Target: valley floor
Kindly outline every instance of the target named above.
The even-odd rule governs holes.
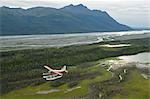
[[[150,99],[149,84],[150,80],[149,75],[150,64],[149,62],[142,64],[144,68],[140,68],[137,66],[138,62],[132,62],[127,63],[118,58],[118,56],[126,55],[130,55],[145,52],[150,52],[149,48],[150,48],[148,41],[149,41],[149,37],[145,38],[128,40],[123,40],[102,42],[93,44],[68,46],[60,48],[31,49],[26,50],[10,51],[1,53],[1,73],[0,78],[2,86],[2,90],[1,91],[2,95],[0,97],[2,99]],[[63,78],[53,81],[45,81],[42,77],[42,73],[46,71],[42,66],[46,64],[51,64],[55,68],[60,65],[67,65],[69,73],[65,74]],[[117,46],[113,47],[101,46],[106,44],[114,45],[121,44],[128,44],[131,46]]]
[[[52,99],[77,99],[81,98],[81,99],[85,98],[96,99],[100,98],[105,99],[111,98],[116,99],[149,99],[149,83],[150,81],[149,76],[147,79],[142,76],[142,71],[137,68],[133,66],[134,67],[122,67],[116,70],[107,71],[110,65],[106,64],[105,65],[103,61],[110,60],[108,57],[108,59],[87,63],[84,65],[82,64],[78,66],[73,66],[68,68],[70,75],[77,75],[77,77],[75,78],[70,78],[70,80],[67,79],[67,75],[62,79],[66,79],[64,84],[56,85],[54,84],[62,81],[61,80],[61,79],[54,81],[49,81],[43,84],[38,85],[34,86],[29,86],[25,88],[18,90],[13,91],[5,95],[1,96],[1,99]],[[70,84],[75,84],[71,86],[70,85]],[[121,75],[121,78],[118,76]],[[116,60],[115,57],[114,60]]]

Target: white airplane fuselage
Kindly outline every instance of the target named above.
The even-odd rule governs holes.
[[[65,65],[62,69],[58,70],[55,70],[47,66],[43,66],[50,71],[47,72],[49,73],[43,73],[43,78],[45,78],[47,80],[54,80],[62,77],[63,76],[63,72],[69,73],[68,72],[66,69],[66,67]]]

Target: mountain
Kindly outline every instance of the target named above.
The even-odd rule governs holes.
[[[85,6],[81,4],[77,5],[71,5],[73,4],[69,5],[59,9],[47,7],[36,7],[27,9],[17,8],[11,8],[3,6],[4,7],[0,7],[1,29],[1,35],[8,35],[27,34],[43,34],[62,33],[67,33],[86,32],[91,32],[110,31],[118,31],[131,30],[131,28],[125,25],[119,23],[110,16],[109,15],[107,12],[98,10],[91,10],[89,9]]]

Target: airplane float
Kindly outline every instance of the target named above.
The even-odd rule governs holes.
[[[47,69],[48,69],[48,73],[43,73],[43,78],[45,78],[47,80],[53,80],[63,77],[63,73],[65,72],[68,73],[67,69],[66,71],[66,66],[65,66],[59,70],[55,70],[47,66],[43,66]]]

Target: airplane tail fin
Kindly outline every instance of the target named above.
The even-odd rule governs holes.
[[[67,67],[65,65],[62,69],[63,71],[68,72],[67,69]]]

